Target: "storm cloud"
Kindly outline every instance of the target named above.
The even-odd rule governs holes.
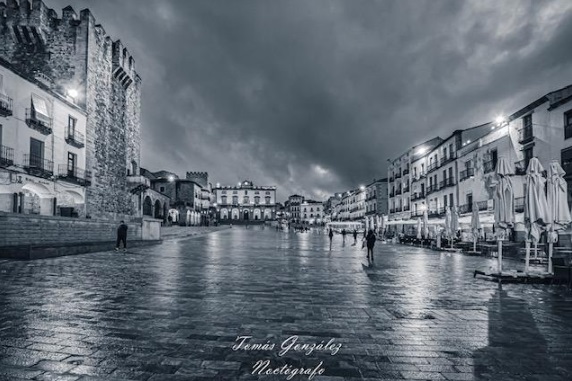
[[[133,55],[144,84],[142,106],[142,166],[151,170],[168,169],[182,175],[188,170],[207,170],[212,181],[231,184],[248,178],[261,185],[277,185],[280,200],[294,192],[318,199],[386,176],[387,159],[396,157],[411,146],[438,135],[445,137],[456,129],[470,127],[513,112],[546,93],[572,83],[572,2],[567,0],[469,1],[447,0],[345,0],[242,0],[45,0],[55,10],[71,4],[78,12],[87,6],[112,37],[121,39]]]

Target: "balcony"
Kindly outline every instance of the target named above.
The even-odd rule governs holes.
[[[533,127],[532,125],[529,125],[525,126],[519,130],[519,141],[517,141],[521,144],[525,144],[530,143],[534,138],[533,131]]]
[[[445,213],[445,209],[444,207],[440,207],[429,211],[428,213],[428,217],[433,218],[437,218],[443,216]]]
[[[410,191],[410,187],[408,186],[407,186],[403,188],[403,193],[408,193]]]
[[[411,201],[415,201],[420,200],[425,198],[425,197],[424,193],[420,192],[415,192],[417,193],[413,193],[411,197]]]
[[[469,178],[470,178],[474,177],[474,168],[468,168],[460,172],[460,174],[459,181],[463,181]]]
[[[402,190],[403,189],[399,188],[395,191],[395,195],[400,195],[402,194]]]
[[[418,210],[413,212],[412,211],[411,216],[413,218],[418,217],[422,217],[423,215],[423,211]]]
[[[130,185],[143,185],[149,187],[150,187],[150,181],[147,177],[140,175],[134,176],[136,175],[130,175],[132,176],[127,176],[127,183]]]
[[[489,173],[495,171],[496,165],[496,160],[488,160],[490,161],[486,161],[483,163],[484,173]]]
[[[28,174],[39,177],[48,178],[53,177],[53,162],[48,160],[44,159],[40,156],[25,154],[24,157],[24,169]]]
[[[84,135],[77,131],[72,132],[74,133],[68,133],[65,139],[66,143],[67,143],[77,148],[83,148],[85,145],[85,139]]]
[[[403,211],[410,211],[410,205],[406,205],[403,207]]]
[[[12,148],[4,146],[0,146],[0,167],[6,167],[10,166],[14,164],[14,151]]]
[[[80,169],[75,167],[70,170],[66,164],[61,164],[58,168],[58,179],[68,182],[83,186],[91,186],[91,172]]]
[[[41,116],[32,109],[28,108],[26,111],[26,117],[25,121],[28,126],[33,129],[45,135],[50,135],[52,132],[52,120],[53,119]]]
[[[450,177],[440,182],[440,186],[439,189],[442,189],[448,187],[453,186],[456,184],[454,178],[452,177]]]
[[[395,192],[393,190],[391,193],[390,191],[389,197],[391,198],[395,196]]]
[[[430,164],[427,169],[427,173],[429,173],[439,168],[439,164],[438,162],[434,162]]]
[[[394,180],[394,176],[392,175],[391,177],[390,175],[389,182],[393,182]]]
[[[426,194],[428,195],[435,192],[439,190],[439,186],[436,184],[432,185],[430,185],[427,187]]]
[[[13,114],[13,110],[12,99],[6,95],[0,93],[0,116],[6,117],[14,115]]]
[[[442,166],[446,164],[455,160],[454,154],[450,153],[448,156],[441,158],[440,162],[440,166]]]
[[[402,177],[402,174],[403,173],[399,172],[395,174],[395,179],[398,179]]]
[[[410,172],[410,170],[409,169],[405,169],[403,172],[403,176],[405,176],[409,174]]]
[[[473,210],[473,205],[471,204],[465,204],[458,207],[459,214],[471,213]],[[484,200],[486,201],[483,201],[477,202],[477,205],[478,211],[484,211],[488,210],[488,201]]]

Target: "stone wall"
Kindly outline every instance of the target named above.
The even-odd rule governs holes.
[[[79,17],[71,7],[64,7],[61,18],[40,0],[26,1],[9,0],[5,3],[0,3],[0,56],[32,80],[40,73],[51,78],[46,83],[50,89],[64,95],[69,87],[78,90],[77,104],[87,111],[86,144],[86,169],[92,172],[92,186],[87,188],[87,214],[93,217],[116,219],[135,214],[126,178],[128,172],[138,175],[140,163],[140,113],[141,79],[135,70],[135,61],[120,41],[112,41],[101,25],[97,24],[89,10],[81,10]]]
[[[0,212],[0,252],[3,246],[38,245],[74,243],[99,242],[115,242],[118,222],[60,217],[4,213]],[[128,222],[128,240],[142,240],[142,222]],[[161,239],[154,236],[151,239]]]

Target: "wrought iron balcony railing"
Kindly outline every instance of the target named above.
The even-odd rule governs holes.
[[[429,173],[439,168],[439,166],[440,166],[438,161],[435,161],[430,164],[427,169],[427,173]]]
[[[474,168],[468,168],[460,172],[460,176],[459,181],[463,181],[474,176]]]
[[[41,156],[26,154],[24,156],[24,169],[31,175],[41,177],[48,178],[53,176],[53,162],[49,160],[43,159]]]
[[[396,189],[395,194],[396,195],[400,195],[402,194],[402,190],[403,189],[400,188]]]
[[[6,167],[10,166],[14,164],[14,149],[9,147],[4,146],[0,146],[0,167]]]
[[[399,172],[394,175],[395,179],[398,179],[402,177],[402,173],[400,172]]]
[[[438,184],[432,184],[434,185],[430,185],[427,187],[426,194],[428,195],[435,192],[439,190],[439,188]]]
[[[413,201],[420,200],[425,198],[425,196],[423,192],[416,192],[411,195],[411,201]]]
[[[440,166],[442,166],[450,162],[455,160],[454,154],[452,153],[449,154],[449,155],[442,158],[441,158],[440,162]]]
[[[8,116],[12,116],[13,114],[13,103],[11,98],[4,94],[0,93],[0,116],[6,117]]]
[[[83,134],[77,131],[72,132],[74,133],[68,132],[68,133],[65,139],[66,143],[78,148],[83,148],[85,145],[85,138]]]
[[[495,171],[496,165],[496,160],[488,160],[490,161],[485,161],[483,164],[484,169],[484,173],[489,173]]]
[[[25,120],[27,125],[31,128],[40,132],[45,135],[50,135],[52,132],[52,119],[40,115],[29,107],[26,111],[26,118]]]
[[[442,189],[447,187],[454,186],[455,185],[455,181],[453,177],[450,177],[446,179],[441,181],[439,189]]]
[[[525,144],[531,142],[534,138],[533,130],[533,126],[532,125],[528,125],[526,126],[525,126],[519,130],[519,143],[521,144]]]
[[[409,169],[405,169],[403,172],[403,176],[405,176],[409,174],[410,172],[410,170]]]
[[[76,167],[72,168],[68,168],[67,164],[62,164],[58,166],[58,178],[64,181],[77,184],[83,186],[87,186],[91,185],[91,172]]]

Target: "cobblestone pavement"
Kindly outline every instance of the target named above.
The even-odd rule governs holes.
[[[364,250],[335,236],[332,252],[328,250],[327,236],[314,233],[284,233],[269,229],[237,227],[190,239],[170,240],[159,246],[136,249],[125,253],[108,252],[27,262],[0,262],[0,380],[221,380],[286,380],[288,375],[252,375],[257,360],[270,360],[269,367],[282,372],[304,367],[321,373],[314,380],[562,380],[572,380],[572,294],[557,286],[503,285],[472,277],[473,268],[489,265],[486,259],[430,251],[418,248],[377,244],[375,266],[367,269]],[[241,335],[253,336],[249,343],[269,344],[262,350],[232,349]],[[299,344],[324,343],[306,356],[312,347],[291,347],[280,357],[281,345],[290,337]],[[298,376],[294,380],[307,380],[310,375]]]

